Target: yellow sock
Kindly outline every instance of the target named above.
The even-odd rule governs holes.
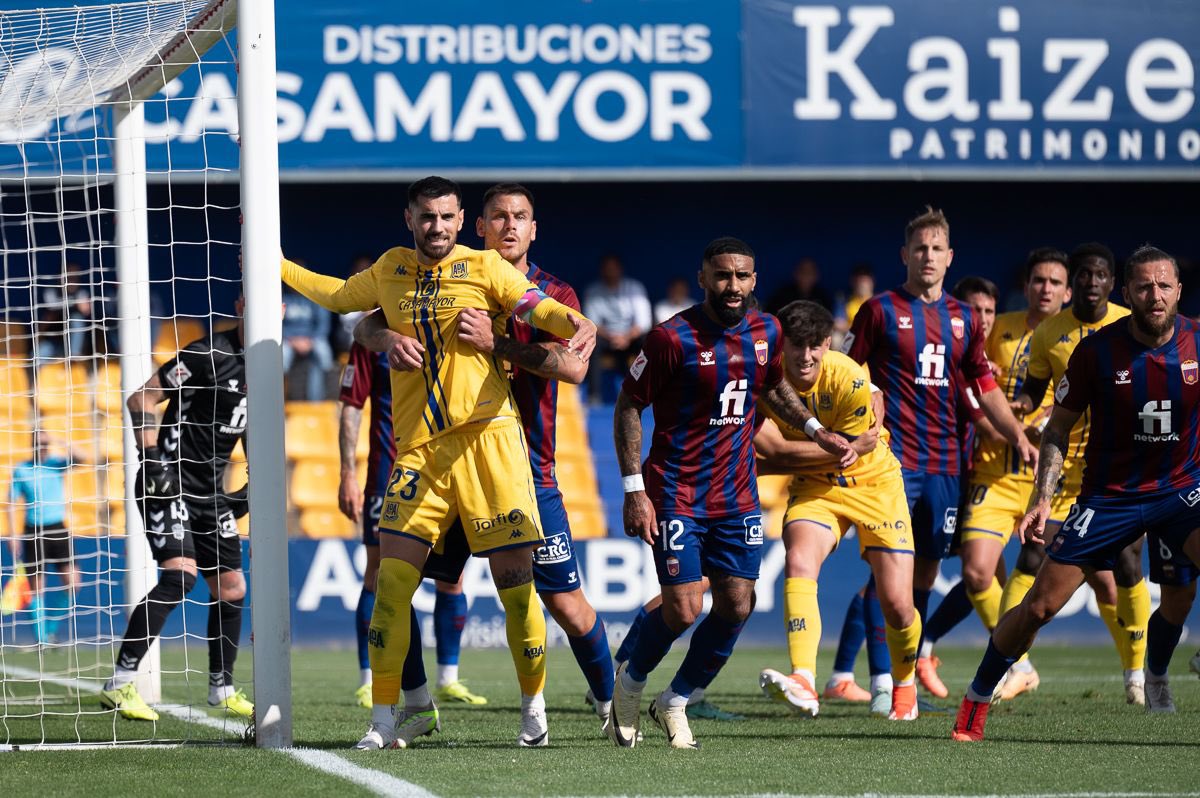
[[[1128,663],[1125,667],[1131,669],[1144,669],[1147,643],[1146,634],[1150,613],[1150,598],[1145,578],[1130,588],[1117,587],[1117,607],[1118,621],[1123,627],[1125,634],[1124,638],[1127,650],[1123,658]]]
[[[993,630],[998,622],[1000,615],[1000,609],[1003,591],[997,578],[993,576],[991,583],[986,589],[978,593],[968,593],[968,598],[984,625],[989,632]]]
[[[411,629],[411,600],[421,580],[420,570],[405,561],[389,557],[381,560],[378,573],[375,604],[369,628],[369,658],[372,671],[372,701],[377,706],[399,704],[402,671],[409,648]]]
[[[817,654],[822,631],[821,619],[817,596],[817,584],[815,580],[804,578],[786,578],[784,590],[784,610],[788,649],[793,673],[803,670],[815,675]]]
[[[546,627],[545,619],[536,597],[534,586],[531,582],[520,586],[499,590],[499,598],[505,610],[507,638],[522,693],[531,696],[541,694],[545,684],[546,661],[545,657]]]
[[[1015,568],[1009,576],[1003,590],[999,615],[996,622],[1012,609],[1020,604],[1033,585],[1036,576]],[[1018,662],[1028,661],[1028,652],[1021,655]]]
[[[1129,655],[1128,636],[1119,621],[1116,605],[1097,602],[1098,611],[1102,620],[1108,629],[1113,640],[1121,661],[1123,668],[1129,669]]]
[[[921,636],[922,622],[919,612],[914,611],[914,621],[905,629],[897,629],[885,624],[888,649],[890,654],[893,680],[896,685],[909,684],[914,680],[919,641]]]

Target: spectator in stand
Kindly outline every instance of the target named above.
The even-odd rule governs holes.
[[[301,360],[307,367],[306,386],[302,398],[312,402],[327,398],[326,377],[334,365],[329,339],[331,325],[329,313],[299,293],[286,288],[283,295],[285,307],[282,331],[283,340],[282,344],[283,368],[290,381],[296,377],[291,373],[294,365]],[[289,391],[289,395],[294,395],[294,391]]]
[[[685,277],[675,277],[668,283],[666,296],[654,305],[654,324],[660,324],[680,312],[697,303],[690,293],[691,282]]]
[[[598,327],[596,354],[590,359],[588,379],[592,401],[602,401],[608,396],[603,384],[607,375],[615,372],[623,374],[629,360],[639,351],[642,339],[652,326],[652,309],[644,285],[638,281],[624,276],[623,264],[618,256],[610,254],[600,259],[599,280],[588,286],[585,295],[583,311]],[[611,398],[615,399],[616,387],[614,383]]]
[[[872,268],[869,263],[861,262],[851,267],[848,294],[839,293],[836,298],[834,311],[835,325],[832,337],[834,347],[839,349],[860,307],[875,294],[875,281]]]
[[[350,347],[353,342],[353,331],[356,324],[366,314],[358,311],[353,311],[345,314],[336,314],[336,321],[332,328],[331,342],[334,354],[339,358],[343,355],[349,353]],[[352,276],[368,269],[373,265],[374,259],[369,255],[360,253],[352,261],[347,276]]]
[[[766,304],[766,311],[771,314],[776,314],[785,306],[796,300],[806,300],[816,302],[832,312],[833,308],[833,299],[820,283],[821,277],[818,265],[812,258],[804,257],[799,260],[794,267],[791,281],[781,286],[771,295]]]

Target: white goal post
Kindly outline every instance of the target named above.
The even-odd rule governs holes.
[[[284,474],[279,253],[278,165],[276,133],[274,11],[272,0],[146,0],[112,5],[0,12],[0,253],[3,259],[5,375],[29,374],[7,384],[0,429],[4,444],[0,501],[7,503],[19,447],[54,424],[39,404],[51,372],[65,374],[64,393],[86,403],[95,438],[118,436],[115,449],[95,442],[88,476],[99,485],[87,494],[67,479],[68,509],[86,504],[95,525],[97,563],[117,561],[106,538],[124,531],[124,568],[84,567],[82,579],[93,578],[95,624],[84,632],[73,617],[69,643],[45,642],[40,617],[32,644],[16,613],[0,618],[0,745],[121,744],[115,721],[108,737],[95,735],[96,695],[110,668],[130,609],[155,585],[158,573],[133,499],[139,459],[124,401],[150,377],[164,358],[151,339],[152,325],[171,324],[174,352],[186,345],[173,311],[151,310],[151,252],[157,247],[171,258],[173,303],[199,286],[213,303],[214,282],[233,283],[229,277],[175,281],[175,251],[198,243],[174,238],[174,204],[152,208],[148,196],[147,139],[163,144],[162,124],[149,134],[144,103],[169,101],[162,94],[218,44],[224,46],[225,68],[236,63],[230,33],[236,32],[239,198],[226,205],[205,195],[202,214],[242,211],[240,251],[245,295],[246,451],[249,472],[266,476],[250,482],[250,531],[257,568],[250,568],[256,745],[268,748],[292,745],[289,605]],[[38,265],[78,259],[92,292],[87,329],[80,334],[94,341],[113,331],[120,357],[77,356],[73,305],[64,282],[58,307],[47,300]],[[136,686],[149,704],[164,702],[158,644],[142,660]],[[177,175],[169,165],[152,176],[159,185],[203,181],[232,170],[232,164],[211,164]],[[44,318],[59,312],[62,341],[61,363],[42,351]],[[114,578],[124,582],[124,608],[102,605]],[[106,378],[119,362],[119,398],[102,401]],[[237,240],[198,242],[206,252],[238,250]],[[63,422],[64,442],[74,457],[76,421]],[[65,689],[64,708],[46,710],[46,695]],[[198,710],[166,701],[168,715],[194,717]],[[100,312],[101,294],[111,288],[116,310]],[[3,562],[2,578],[16,579],[16,557]],[[70,720],[72,700],[76,705],[74,731],[61,733],[63,716]],[[106,499],[104,485],[124,490],[124,502]],[[212,310],[201,320],[207,327],[229,315]],[[206,137],[228,134],[202,132],[190,146],[206,148]],[[186,658],[178,673],[199,674]],[[178,641],[204,636],[185,628]],[[68,603],[76,595],[62,577]],[[72,605],[72,616],[88,614]]]

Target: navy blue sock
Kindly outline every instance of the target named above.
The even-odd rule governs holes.
[[[1183,625],[1173,625],[1163,617],[1157,609],[1150,617],[1147,629],[1147,642],[1146,665],[1148,671],[1155,676],[1165,676],[1172,656],[1182,635]]]
[[[426,683],[427,679],[422,656],[422,644],[419,620],[415,608],[410,608],[411,620],[410,643],[402,671],[401,680],[401,690],[410,690],[418,688]]]
[[[648,615],[647,611],[642,606],[638,611],[618,649],[614,657],[616,663],[620,663],[628,661],[633,650],[636,645],[640,631]]]
[[[368,630],[375,602],[375,593],[364,586],[360,594],[355,615],[355,624],[358,658],[360,670],[370,669],[368,650]]]
[[[612,699],[614,684],[614,669],[609,650],[606,631],[602,620],[597,616],[594,626],[586,635],[575,637],[569,635],[568,640],[571,648],[595,699],[599,701],[608,701]]]
[[[675,641],[683,633],[672,630],[663,619],[661,606],[647,614],[627,664],[627,672],[635,681],[644,681],[647,677],[660,663]]]
[[[672,691],[682,696],[690,696],[693,690],[707,687],[721,670],[732,653],[745,622],[732,623],[716,614],[710,612],[693,633],[688,651],[670,686]]]
[[[462,633],[465,626],[467,610],[467,600],[464,593],[453,594],[437,591],[435,595],[435,605],[433,613],[437,660],[438,665],[456,665],[459,661]]]
[[[886,625],[879,600],[873,575],[865,590],[864,612],[869,670],[870,676],[877,676],[891,673],[891,660],[887,642]]]
[[[1003,676],[1019,657],[1008,657],[1000,653],[996,648],[993,642],[989,638],[989,643],[970,688],[975,694],[981,697],[990,697]]]
[[[961,579],[945,596],[924,627],[924,637],[931,642],[936,642],[949,632],[956,626],[972,614],[973,607],[968,597],[965,582]]]
[[[843,624],[833,667],[834,672],[853,672],[856,658],[866,636],[864,618],[864,601],[861,595],[855,593],[847,609]]]
[[[919,615],[919,617],[923,619],[928,617],[928,606],[932,591],[914,588],[914,608]],[[926,636],[924,628],[919,642],[918,653],[920,650],[920,645],[923,644]]]

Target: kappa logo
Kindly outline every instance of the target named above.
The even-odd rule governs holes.
[[[910,316],[899,316],[897,320],[899,329],[904,330],[909,330],[913,329],[912,320]]]
[[[1062,343],[1067,344],[1071,343],[1071,339],[1068,334],[1064,334],[1060,336],[1058,343]]]
[[[408,276],[408,270],[404,264],[399,264],[395,270],[394,274],[397,276]]]
[[[1126,369],[1116,371],[1115,380],[1115,385],[1122,385],[1131,384],[1132,381],[1130,377],[1131,371]]]
[[[860,379],[854,379],[852,385],[852,390],[856,391],[861,389],[865,384],[867,380],[859,378]]]
[[[1012,333],[1006,330],[1001,337],[1003,341],[1009,341],[1013,339]]]
[[[711,350],[704,350],[700,352],[700,366],[707,366],[714,365],[715,361],[715,353]]]
[[[465,279],[468,275],[468,265],[467,261],[460,261],[452,264],[451,273],[451,277],[454,279]]]

